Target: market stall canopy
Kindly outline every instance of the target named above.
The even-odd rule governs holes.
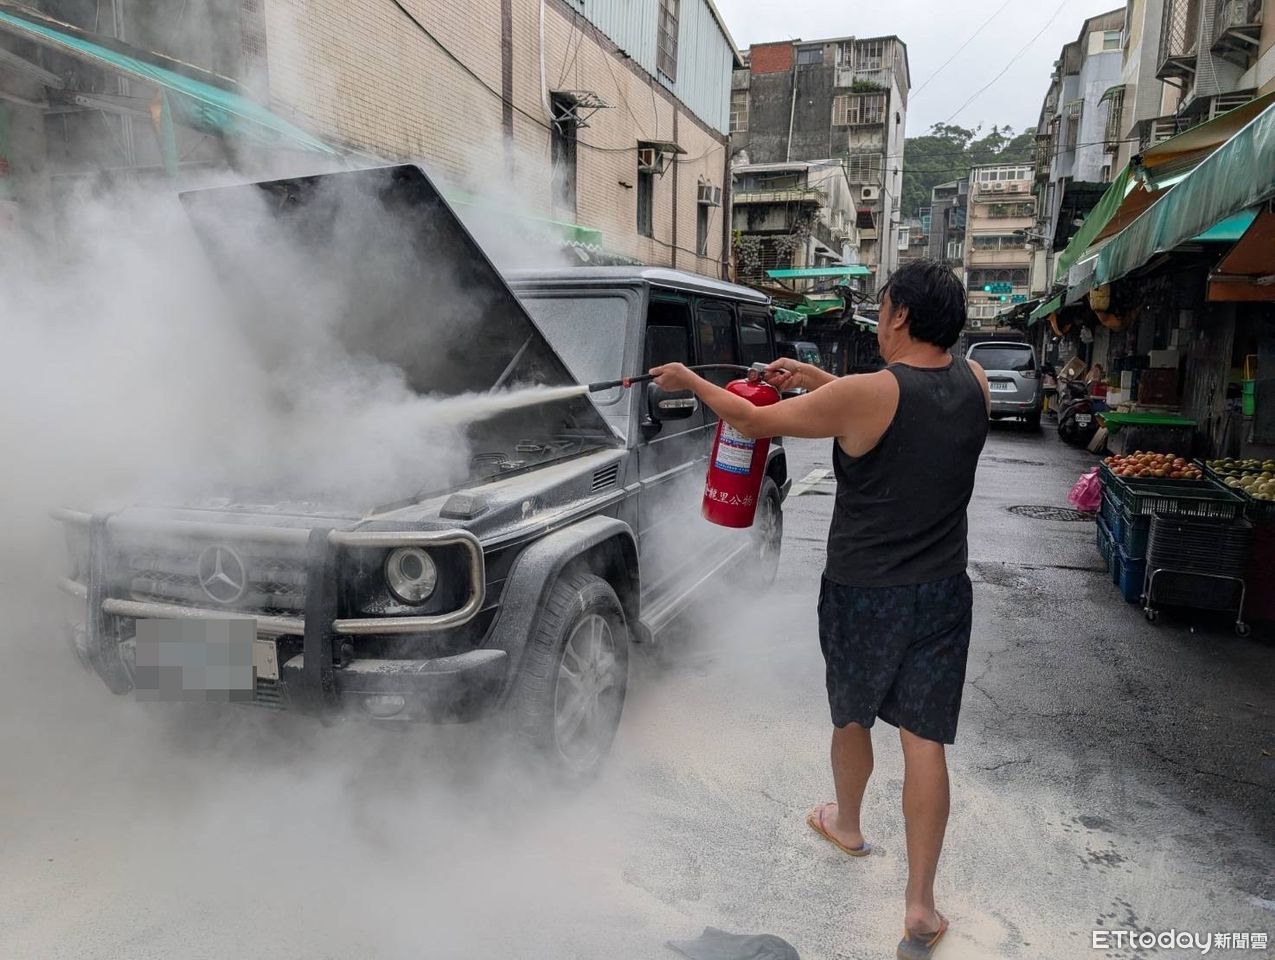
[[[807,318],[805,314],[798,311],[774,306],[773,311],[774,319],[777,324],[792,325],[798,325],[804,323]]]
[[[1191,239],[1193,243],[1235,243],[1242,238],[1259,214],[1257,208],[1243,211],[1221,221],[1202,233]]]
[[[870,275],[868,268],[862,265],[852,264],[825,267],[784,269],[774,269],[766,271],[768,277],[778,280],[799,279],[827,279],[851,277],[865,277]]]
[[[1063,294],[1059,295],[1038,306],[1029,314],[1028,321],[1029,326],[1033,325],[1058,310],[1063,304]]]
[[[1238,108],[1153,146],[1136,157],[1115,180],[1092,210],[1057,261],[1057,276],[1062,277],[1092,248],[1122,231],[1162,198],[1194,168],[1275,103],[1275,93],[1254,99]]]
[[[336,156],[339,152],[327,143],[290,123],[246,97],[93,42],[82,36],[0,10],[0,31],[155,87],[171,113],[172,121],[195,130],[220,136],[230,136],[262,146],[288,148]]]
[[[1269,106],[1194,168],[1161,200],[1113,239],[1098,253],[1094,273],[1094,284],[1109,283],[1140,267],[1157,254],[1168,252],[1215,226],[1221,221],[1275,196],[1275,106],[1271,98],[1265,98]]]
[[[1258,214],[1235,246],[1223,259],[1209,278],[1208,299],[1213,302],[1231,302],[1238,301],[1275,302],[1275,212],[1269,204]]]

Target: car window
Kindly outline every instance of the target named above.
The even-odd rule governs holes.
[[[689,364],[693,362],[691,344],[691,310],[688,302],[653,299],[649,305],[644,365],[646,369],[662,364],[677,362]]]
[[[969,357],[989,371],[1028,372],[1036,369],[1031,347],[1006,345],[975,345],[970,352]]]
[[[523,304],[577,381],[584,384],[607,380],[616,380],[624,375],[623,364],[629,303],[624,297],[576,295],[553,297],[523,297]],[[593,401],[600,406],[612,404],[623,398],[623,388],[592,394]]]
[[[757,362],[768,363],[777,358],[771,339],[768,313],[763,308],[740,307],[739,331],[741,362],[747,366]]]
[[[679,362],[689,365],[694,362],[692,343],[692,310],[689,301],[653,298],[649,304],[647,325],[645,333],[644,363],[646,369],[665,363]],[[702,415],[698,413],[685,420],[672,420],[664,424],[661,435],[665,437],[703,426]]]
[[[736,342],[734,310],[731,304],[724,301],[701,299],[696,306],[696,323],[699,355],[696,361],[701,364],[740,364],[740,359]],[[741,376],[740,371],[724,370],[704,371],[703,377],[722,387]],[[716,421],[717,417],[709,408],[704,409],[706,420],[711,423]]]

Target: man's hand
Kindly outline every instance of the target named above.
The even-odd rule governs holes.
[[[701,378],[682,363],[671,363],[652,368],[649,372],[654,378],[654,384],[664,390],[672,392],[692,389]]]
[[[782,393],[793,390],[801,389],[812,391],[838,378],[813,365],[788,358],[779,358],[767,366],[763,376],[766,381]]]

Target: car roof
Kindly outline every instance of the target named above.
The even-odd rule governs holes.
[[[972,350],[984,347],[1019,347],[1029,349],[1034,349],[1030,344],[1023,341],[982,341],[971,345],[969,349]]]
[[[510,285],[516,288],[535,286],[591,286],[646,285],[679,290],[685,292],[721,296],[767,306],[771,298],[757,290],[685,271],[659,267],[631,266],[581,267],[508,271],[506,278]]]

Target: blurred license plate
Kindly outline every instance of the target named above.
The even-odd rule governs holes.
[[[1014,388],[1012,383],[1005,381],[989,381],[989,387],[992,392],[1011,392]]]
[[[1092,420],[1092,416],[1089,414],[1076,414],[1076,422],[1078,426],[1087,426],[1091,424]]]

